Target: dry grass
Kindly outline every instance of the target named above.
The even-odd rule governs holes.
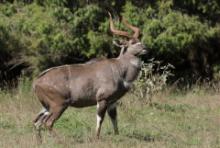
[[[120,135],[114,136],[110,122],[107,116],[104,122],[101,134],[101,140],[96,140],[93,138],[96,121],[95,116],[95,107],[80,109],[69,108],[57,122],[55,126],[57,133],[59,133],[59,137],[51,137],[45,130],[43,133],[43,144],[41,145],[37,144],[32,125],[32,121],[36,114],[41,108],[39,103],[28,90],[21,89],[14,92],[0,92],[0,147],[9,148],[20,148],[40,147],[44,148],[57,147],[98,147],[102,148],[109,147],[115,148],[122,147],[156,147],[160,148],[167,147],[186,147],[219,148],[220,144],[220,95],[215,93],[213,94],[203,92],[205,91],[197,92],[190,91],[184,95],[178,95],[163,93],[159,94],[153,98],[153,106],[143,105],[141,101],[132,97],[132,95],[125,96],[119,106],[119,125]]]

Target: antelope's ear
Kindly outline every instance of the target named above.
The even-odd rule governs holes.
[[[133,38],[128,41],[129,42],[129,46],[130,45],[134,44],[140,41],[136,38]]]
[[[128,47],[129,43],[129,41],[125,40],[120,40],[120,44],[126,47]]]

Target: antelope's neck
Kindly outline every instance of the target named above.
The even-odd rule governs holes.
[[[141,61],[138,57],[131,55],[125,55],[120,58],[120,62],[122,66],[124,74],[123,77],[124,81],[127,81],[125,82],[130,83],[136,79],[138,75],[141,68]]]

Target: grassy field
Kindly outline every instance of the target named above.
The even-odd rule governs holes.
[[[164,92],[153,97],[153,107],[143,103],[140,99],[132,97],[132,95],[127,95],[122,99],[118,109],[119,115],[119,128],[120,134],[115,136],[113,133],[112,125],[107,115],[105,119],[102,128],[100,141],[95,139],[96,111],[95,107],[91,107],[82,109],[68,108],[61,118],[56,122],[55,127],[56,132],[59,133],[59,137],[52,137],[45,131],[43,131],[43,142],[41,145],[37,144],[32,124],[32,121],[41,108],[37,100],[29,90],[29,85],[24,85],[13,91],[14,92],[2,91],[0,93],[0,148],[12,148],[49,147],[61,148],[76,147],[94,147],[98,148],[115,147],[121,147],[125,148],[129,147],[142,148],[140,147],[167,148],[186,148],[192,147],[207,148],[220,148],[220,94],[201,90],[192,90],[184,93],[172,93]]]

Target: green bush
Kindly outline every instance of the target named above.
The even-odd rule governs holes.
[[[106,48],[106,50],[109,50],[109,43],[108,43],[110,39],[107,35],[103,35],[102,30],[99,30],[99,24],[106,20],[101,17],[103,13],[101,9],[95,5],[89,5],[84,8],[72,12],[68,9],[64,7],[59,6],[54,9],[55,6],[48,7],[44,7],[40,6],[35,3],[23,6],[21,3],[13,4],[13,7],[16,11],[12,14],[4,13],[2,14],[3,18],[0,24],[1,28],[5,31],[4,38],[10,35],[14,36],[18,43],[22,45],[21,51],[17,51],[17,45],[8,38],[1,42],[11,42],[12,50],[16,52],[16,54],[22,54],[20,58],[21,61],[24,61],[29,63],[35,74],[42,70],[51,66],[60,65],[67,62],[74,62],[74,57],[80,57],[84,59],[100,55],[106,52],[101,48]],[[3,12],[8,12],[8,7],[6,10],[6,5],[2,7]],[[4,50],[8,50],[10,46],[6,44]],[[19,10],[19,13],[15,12]],[[99,44],[96,42],[99,41]]]
[[[165,88],[167,87],[169,77],[173,76],[172,71],[174,69],[173,65],[169,64],[165,65],[160,65],[163,64],[159,61],[155,61],[154,59],[150,59],[148,63],[144,63],[142,66],[142,68],[139,76],[137,80],[136,82],[135,80],[134,86],[131,92],[134,96],[140,99],[143,103],[147,103],[152,104],[152,96],[154,95]]]
[[[213,67],[212,66],[213,62],[217,62],[217,58],[214,59],[213,56],[216,57],[213,51],[219,52],[216,49],[216,44],[220,44],[215,39],[220,38],[215,35],[220,33],[220,31],[216,29],[218,25],[213,26],[207,21],[203,21],[200,15],[190,15],[181,11],[176,11],[177,4],[171,0],[169,1],[162,1],[155,4],[151,4],[146,8],[144,7],[140,8],[136,6],[129,2],[127,2],[124,8],[124,15],[128,17],[130,22],[136,23],[143,31],[142,37],[142,41],[151,49],[152,54],[155,58],[163,61],[166,63],[170,63],[175,66],[180,73],[176,73],[177,77],[191,77],[191,79],[194,74],[196,79],[200,77],[204,78],[207,77],[211,78],[212,76]],[[216,11],[216,16],[218,13]]]
[[[220,53],[218,49],[220,44],[220,31],[219,26],[220,20],[217,18],[220,13],[219,9],[220,3],[215,0],[209,3],[205,3],[197,0],[190,0],[178,2],[173,0],[163,1],[136,1],[132,0],[112,1],[110,2],[93,0],[89,1],[84,0],[80,1],[62,0],[63,1],[51,0],[42,1],[36,0],[30,0],[16,1],[6,0],[0,3],[0,43],[1,69],[3,72],[3,68],[10,69],[9,62],[12,66],[18,63],[27,63],[28,67],[24,73],[32,74],[36,74],[40,71],[49,67],[63,64],[83,62],[92,58],[101,56],[114,57],[120,52],[112,45],[112,37],[109,31],[109,26],[107,10],[114,14],[114,18],[120,18],[116,15],[122,15],[132,24],[139,27],[142,31],[141,38],[142,42],[150,49],[151,56],[165,63],[170,63],[176,67],[174,72],[177,79],[180,77],[192,77],[192,75],[197,75],[197,77],[208,77],[212,78],[213,71],[218,73],[217,69],[219,62]],[[120,23],[115,23],[118,29],[131,31]]]

